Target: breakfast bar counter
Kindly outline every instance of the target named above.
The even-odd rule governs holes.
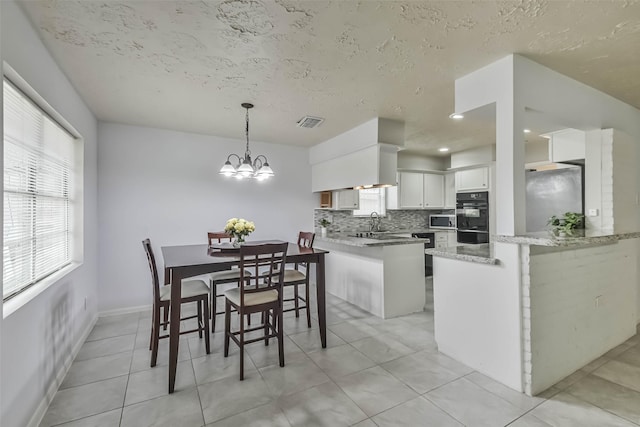
[[[329,251],[326,260],[326,291],[343,299],[379,317],[390,318],[423,310],[425,302],[425,272],[424,239],[387,236],[375,239],[350,236],[345,233],[336,233],[323,237],[317,236],[313,247]]]

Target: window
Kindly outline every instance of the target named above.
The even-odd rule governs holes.
[[[3,295],[4,301],[71,263],[72,255],[71,243],[73,222],[74,150],[75,138],[8,81],[3,81],[4,102],[4,164]]]
[[[384,216],[386,213],[385,188],[373,188],[369,189],[365,189],[359,190],[359,209],[353,211],[353,216],[369,216],[375,211],[380,216]]]

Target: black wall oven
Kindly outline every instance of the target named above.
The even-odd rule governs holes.
[[[457,241],[460,243],[470,244],[489,243],[489,213],[488,192],[484,192],[457,193],[456,198],[457,234]]]

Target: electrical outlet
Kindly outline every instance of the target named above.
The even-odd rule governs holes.
[[[587,215],[590,217],[597,217],[599,213],[599,210],[597,209],[588,209],[588,211]]]

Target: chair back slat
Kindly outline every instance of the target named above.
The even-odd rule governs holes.
[[[151,274],[152,283],[153,289],[153,297],[156,304],[158,304],[160,300],[159,289],[159,278],[155,258],[151,244],[148,238],[144,240],[143,239],[142,243],[146,253]]]
[[[298,245],[301,246],[308,248],[312,248],[315,237],[315,233],[311,232],[301,232],[303,231],[299,232],[298,241]]]
[[[260,245],[249,245],[241,246],[240,251],[240,295],[241,305],[244,305],[244,298],[246,294],[273,289],[279,290],[284,280],[284,266],[286,262],[286,255],[288,243],[269,243]],[[245,270],[249,271],[253,274],[250,276],[245,275]],[[279,298],[282,299],[282,293],[279,291]],[[248,287],[256,287],[251,289]]]
[[[298,246],[308,248],[312,248],[315,237],[315,233],[311,232],[306,232],[300,231],[298,237]],[[302,266],[306,268],[307,263],[295,263],[294,268],[298,270],[298,266]]]
[[[214,239],[217,243],[221,243],[224,241],[229,241],[233,240],[231,235],[227,233],[222,231],[223,232],[209,232],[207,233],[208,237],[208,243],[210,247],[214,241]]]

